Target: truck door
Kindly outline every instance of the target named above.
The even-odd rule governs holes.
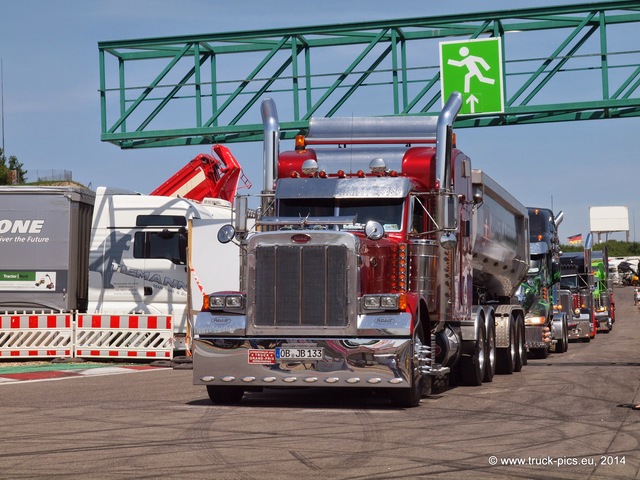
[[[186,259],[187,233],[185,227],[166,227],[162,228],[147,228],[134,232],[134,258],[143,260],[143,302],[149,313],[168,314],[173,316],[174,329],[180,332],[184,331],[184,311],[187,299],[187,264]]]
[[[190,292],[193,299],[191,307],[195,312],[199,311],[202,305],[202,294],[211,293],[222,291],[240,291],[240,248],[232,242],[225,244],[218,242],[217,237],[218,230],[229,220],[217,219],[199,219],[195,218],[190,220],[189,231],[189,267],[191,272],[190,285]]]

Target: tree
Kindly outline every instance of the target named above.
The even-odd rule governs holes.
[[[2,148],[0,148],[0,185],[8,185],[12,183],[16,183],[20,184],[26,182],[26,177],[27,171],[23,169],[23,164],[19,162],[16,156],[10,156],[7,166],[7,159]],[[12,178],[11,171],[15,171],[15,182],[11,182]]]

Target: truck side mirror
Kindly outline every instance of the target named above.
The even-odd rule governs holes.
[[[379,222],[370,220],[365,224],[364,231],[367,238],[375,241],[379,240],[383,237],[385,233],[384,228]]]
[[[248,200],[247,196],[239,196],[241,195],[235,197],[235,230],[240,233],[246,233],[247,229],[248,205]]]
[[[226,224],[219,229],[217,236],[218,241],[223,244],[229,243],[234,237],[236,232],[235,228],[231,224]]]
[[[445,197],[445,201],[443,203],[444,208],[443,215],[443,221],[442,230],[455,230],[458,228],[459,218],[459,200],[456,194],[450,194]]]

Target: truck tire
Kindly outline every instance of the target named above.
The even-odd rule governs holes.
[[[523,318],[520,314],[517,314],[514,321],[516,334],[515,340],[516,344],[516,357],[514,363],[514,372],[520,372],[527,361],[527,355],[525,345],[525,334]]]
[[[389,397],[393,405],[400,408],[412,408],[418,406],[421,399],[427,396],[431,393],[431,377],[423,375],[419,372],[415,353],[412,357],[411,366],[412,380],[410,388],[398,388],[388,389]],[[423,346],[424,342],[424,336],[420,324],[414,334],[414,352]]]
[[[207,392],[210,399],[214,404],[229,405],[234,404],[238,404],[241,400],[244,394],[244,390],[243,387],[235,386],[221,386],[207,385]]]
[[[483,379],[484,382],[492,382],[496,371],[496,344],[495,321],[492,315],[487,321],[486,330],[487,330],[485,346],[486,346],[485,357],[485,371]]]
[[[559,339],[557,339],[555,347],[555,353],[565,353],[568,349],[568,338],[566,317],[564,317],[562,321],[562,325],[561,327],[562,331]]]
[[[485,334],[485,328],[479,328],[479,338],[476,339],[474,344],[473,353],[471,354],[462,355],[460,362],[460,374],[463,385],[473,386],[477,386],[481,385],[485,375],[485,369],[486,365],[485,358],[486,349]]]
[[[513,319],[510,315],[509,328],[509,344],[507,348],[501,348],[496,351],[496,372],[502,374],[511,374],[515,371],[516,365],[518,342],[516,331],[516,327]]]

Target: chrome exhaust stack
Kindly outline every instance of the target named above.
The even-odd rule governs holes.
[[[438,117],[436,135],[436,150],[437,178],[441,179],[440,189],[450,190],[451,185],[451,153],[453,124],[462,106],[462,95],[458,92],[453,92],[447,101]]]
[[[264,136],[263,149],[264,180],[261,204],[261,216],[269,216],[274,214],[271,211],[274,192],[275,174],[277,167],[277,163],[279,152],[280,129],[275,102],[270,98],[262,100],[261,109]]]

